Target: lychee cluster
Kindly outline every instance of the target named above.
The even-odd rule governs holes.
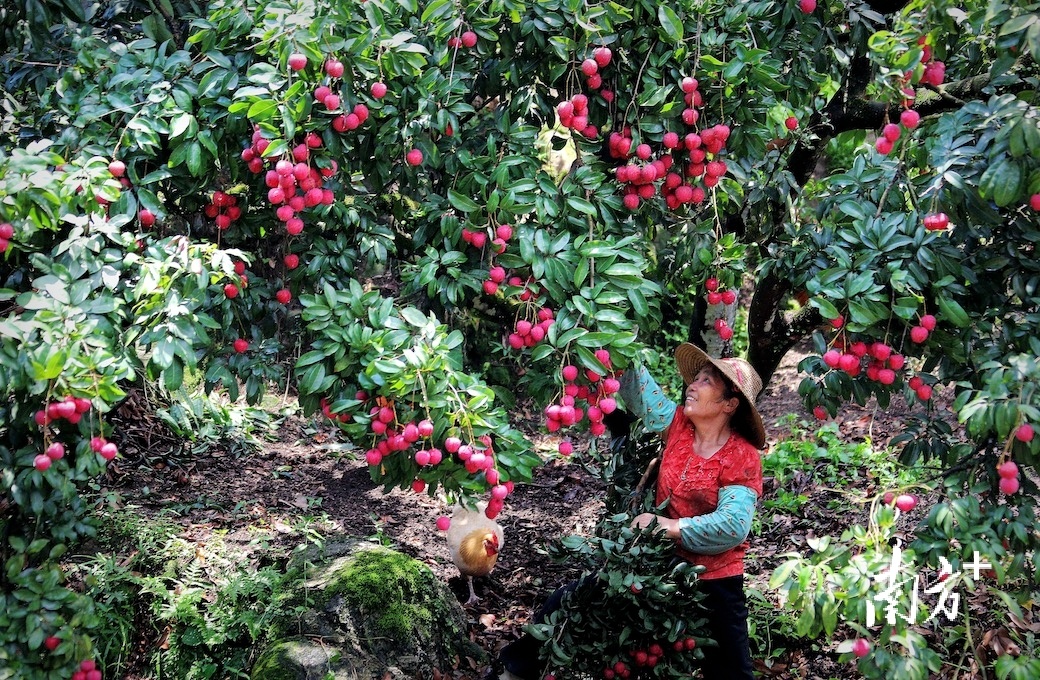
[[[736,300],[737,295],[736,290],[730,289],[720,290],[721,283],[717,277],[710,277],[705,281],[706,295],[706,300],[709,305],[732,305]],[[728,341],[733,338],[734,333],[733,329],[729,326],[725,318],[719,316],[714,322],[714,328],[722,340]]]
[[[888,386],[896,384],[900,378],[900,373],[906,366],[906,359],[887,344],[879,341],[868,344],[862,341],[847,342],[842,336],[832,348],[823,354],[822,360],[829,368],[843,371],[851,377],[856,377],[863,373],[867,379]],[[921,401],[928,401],[932,397],[933,387],[925,382],[921,375],[912,375],[907,380],[907,385]],[[826,417],[826,411],[821,406],[813,410],[816,417],[822,419]]]
[[[589,432],[595,436],[603,435],[606,431],[604,417],[616,410],[617,404],[615,396],[620,388],[620,383],[617,374],[612,370],[610,352],[602,348],[595,351],[594,355],[607,370],[605,374],[590,368],[581,373],[578,367],[570,364],[563,366],[560,373],[563,383],[562,395],[557,402],[548,405],[545,409],[546,427],[549,432],[556,432],[575,425],[587,418],[589,422]],[[560,452],[568,456],[573,449],[569,441],[565,441],[560,444]]]
[[[602,669],[601,676],[604,680],[627,680],[632,677],[642,677],[656,667],[665,655],[665,650],[661,643],[644,643],[630,647],[627,652],[628,663],[622,657],[614,656],[611,663]],[[696,639],[692,637],[678,638],[670,647],[676,654],[692,652],[697,646]],[[633,589],[634,594],[640,592]]]
[[[52,434],[48,428],[59,421],[64,421],[71,425],[77,425],[85,414],[92,408],[91,400],[85,398],[68,395],[62,399],[51,402],[34,414],[34,422],[45,431],[45,436],[48,440]],[[44,449],[43,453],[36,455],[33,461],[34,468],[42,473],[50,469],[53,463],[64,458],[67,452],[65,444],[58,441],[51,441]],[[95,436],[90,441],[91,450],[107,461],[114,459],[119,453],[116,445],[99,436]]]
[[[95,661],[91,660],[84,660],[80,662],[77,672],[72,673],[71,680],[103,680],[103,673],[98,669]]]
[[[687,204],[697,205],[704,201],[707,189],[715,187],[728,170],[725,162],[719,157],[731,133],[728,125],[718,124],[712,127],[685,133],[681,138],[678,132],[668,131],[662,135],[660,156],[654,159],[652,147],[647,143],[636,144],[634,152],[638,162],[625,164],[617,168],[616,177],[622,188],[624,205],[630,210],[637,210],[643,200],[648,200],[659,192],[669,209],[676,210]],[[683,122],[690,127],[697,125],[700,115],[697,108],[704,104],[698,81],[691,77],[684,77],[680,83],[686,106],[681,115]],[[609,140],[611,156],[626,161],[631,157],[633,143],[630,128],[626,126],[620,133],[612,133]],[[655,182],[664,179],[658,187]],[[678,171],[680,163],[684,168]]]
[[[512,492],[513,482],[501,482],[501,476],[496,466],[492,438],[484,434],[475,441],[466,443],[460,437],[453,435],[445,438],[441,447],[434,446],[432,440],[435,429],[434,423],[430,419],[403,422],[399,420],[393,404],[380,398],[368,411],[369,430],[376,438],[371,448],[365,452],[366,462],[371,466],[380,466],[386,457],[397,454],[410,455],[416,467],[416,476],[412,483],[412,488],[417,494],[426,491],[427,483],[417,475],[424,469],[440,465],[449,461],[462,466],[470,475],[482,476],[488,487],[489,499],[485,514],[490,518],[494,518],[501,512],[506,497]],[[343,415],[335,414],[323,406],[323,410],[327,416],[341,422],[347,421]],[[359,391],[358,398],[364,401],[368,396]]]
[[[510,348],[516,350],[533,347],[543,340],[555,321],[553,309],[546,307],[540,307],[534,313],[534,321],[523,318],[518,319],[514,325],[514,330],[507,337],[507,343]],[[530,298],[533,294],[530,289],[525,287],[520,294],[521,300],[526,294]],[[511,279],[510,283],[518,286],[523,284],[517,276],[515,280]]]
[[[489,295],[495,295],[498,291],[500,285],[506,282],[507,272],[503,267],[493,264],[489,268],[487,279],[482,284],[484,292]],[[491,242],[492,256],[492,264],[495,256],[504,253],[513,234],[512,227],[508,224],[500,224],[495,231],[495,236]],[[487,231],[473,231],[463,228],[462,233],[462,239],[475,248],[482,249],[487,242]]]
[[[242,214],[242,210],[238,205],[238,201],[237,197],[218,190],[211,195],[209,203],[205,206],[204,211],[208,218],[213,219],[218,229],[223,230],[227,230],[235,222],[239,220]]]
[[[466,30],[458,36],[453,36],[448,39],[447,43],[448,47],[453,49],[464,48],[470,49],[476,46],[478,39],[477,34],[470,30]]]
[[[997,469],[999,477],[999,488],[1002,493],[1009,495],[1016,493],[1020,487],[1018,466],[1013,461],[1009,460],[1001,464]]]
[[[589,122],[588,97],[581,93],[573,95],[570,99],[560,102],[555,109],[562,125],[590,139],[595,138],[598,134],[598,128]]]

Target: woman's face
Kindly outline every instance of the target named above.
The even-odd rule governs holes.
[[[727,398],[728,385],[726,380],[719,371],[709,364],[697,373],[692,382],[688,385],[685,393],[684,414],[691,419],[699,417],[714,417],[724,413],[731,416],[739,404],[739,400],[735,397]]]

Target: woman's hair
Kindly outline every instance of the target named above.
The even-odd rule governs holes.
[[[731,379],[715,366],[711,364],[707,364],[704,368],[710,371],[720,382],[724,388],[723,399],[737,398],[744,402],[744,397],[743,393],[731,380]]]

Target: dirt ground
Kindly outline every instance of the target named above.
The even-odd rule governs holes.
[[[425,563],[449,584],[462,602],[466,600],[466,585],[451,562],[443,539],[434,528],[435,519],[449,509],[436,499],[402,490],[386,494],[372,484],[363,457],[344,451],[333,430],[291,417],[280,426],[276,441],[267,442],[259,453],[243,458],[211,449],[183,466],[165,467],[152,455],[123,446],[126,456],[108,491],[117,491],[123,503],[138,506],[144,513],[175,510],[174,519],[183,526],[183,537],[203,543],[217,531],[227,531],[222,540],[247,550],[259,533],[269,532],[272,544],[301,542],[295,528],[303,517],[322,519],[321,528],[363,537],[378,536]],[[550,462],[537,469],[532,483],[518,486],[499,519],[507,538],[494,574],[476,582],[481,601],[467,608],[472,639],[491,652],[514,638],[543,598],[557,586],[577,576],[573,568],[552,562],[541,548],[549,539],[570,533],[588,533],[596,524],[601,508],[601,483],[577,464],[554,455],[557,440],[543,433],[532,440]],[[765,517],[761,534],[754,538],[748,562],[748,584],[767,594],[765,584],[781,553],[804,547],[806,533],[836,531],[851,519],[821,515],[810,526],[787,523],[775,526]],[[786,678],[856,677],[853,667],[836,663],[837,655],[825,646],[785,643],[788,651],[759,669],[763,677]],[[809,419],[796,395],[798,352],[790,353],[759,400],[759,406],[772,442],[783,433],[774,423],[791,413]],[[840,417],[840,431],[849,440],[870,439],[881,445],[897,432],[906,405],[900,401],[887,410],[849,407]],[[474,667],[463,676],[480,677],[485,669]]]

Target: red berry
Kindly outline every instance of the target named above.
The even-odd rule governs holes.
[[[884,137],[893,143],[897,141],[901,134],[901,130],[899,126],[895,124],[889,123],[884,126],[882,133]]]
[[[788,130],[793,131],[798,127],[798,119],[792,115],[785,120],[785,126]]]
[[[930,332],[934,330],[936,326],[937,321],[935,317],[931,314],[927,314],[920,317],[919,325],[921,326]]]
[[[913,495],[907,494],[901,494],[895,498],[894,504],[901,512],[909,512],[916,506],[917,500]]]
[[[42,473],[46,471],[52,466],[52,459],[45,454],[39,454],[34,459],[34,468]]]
[[[612,53],[610,49],[606,47],[598,47],[593,52],[593,57],[599,67],[606,67],[610,62],[612,57]]]
[[[465,31],[461,36],[461,45],[467,48],[471,48],[475,46],[477,42],[477,35],[472,31]]]
[[[416,166],[420,165],[423,161],[423,156],[422,151],[416,148],[412,148],[406,155],[406,160],[409,165]]]
[[[249,348],[249,344],[247,340],[241,338],[234,340],[233,346],[235,352],[241,354],[247,352]]]
[[[8,241],[12,239],[14,235],[14,230],[13,226],[9,223],[2,223],[0,226],[0,239]]]
[[[287,304],[291,301],[292,297],[291,292],[287,289],[281,289],[276,292],[276,300],[282,304]]]
[[[865,656],[870,652],[871,646],[870,642],[863,638],[858,638],[853,642],[852,649],[855,656],[861,658]]]
[[[561,372],[563,379],[570,382],[576,380],[578,373],[578,368],[573,365],[564,366]]]
[[[915,343],[920,344],[926,341],[929,335],[928,329],[922,326],[914,326],[910,332],[910,339]]]
[[[947,229],[949,222],[949,217],[944,213],[940,212],[926,216],[923,220],[923,223],[926,229],[930,231],[941,231]]]
[[[933,389],[930,385],[926,384],[921,384],[915,391],[918,398],[922,401],[927,401],[932,397],[933,393]]]
[[[883,155],[888,155],[893,150],[893,143],[886,137],[882,136],[877,139],[875,143],[875,148],[877,152]],[[804,2],[807,0],[801,0]],[[811,1],[815,0],[808,0]]]
[[[813,410],[814,417],[818,420],[827,420],[828,414],[826,408],[821,405],[816,405]]]
[[[225,284],[224,290],[225,296],[229,299],[233,299],[238,296],[239,292],[238,287],[234,284]]]
[[[294,71],[299,71],[305,68],[307,64],[307,58],[305,55],[298,53],[292,53],[288,59],[288,66]]]
[[[1019,480],[1016,478],[1012,478],[1002,477],[999,482],[999,487],[1001,492],[1007,495],[1015,494],[1019,490],[1020,486]]]
[[[382,99],[386,94],[388,89],[385,83],[378,81],[372,84],[370,88],[370,92],[375,99]]]
[[[342,62],[334,59],[326,60],[325,67],[325,72],[330,76],[334,78],[338,78],[342,76],[344,72],[344,66]]]
[[[1034,427],[1029,423],[1024,423],[1018,427],[1015,433],[1015,436],[1019,441],[1027,443],[1033,439],[1034,433]]]
[[[436,521],[436,525],[438,530],[443,531],[447,531],[450,527],[451,521],[449,516],[440,516]]]
[[[1030,198],[1030,205],[1032,209],[1036,211],[1040,211],[1040,193],[1035,193]]]
[[[58,637],[54,636],[48,636],[44,641],[44,646],[50,651],[54,651],[59,645],[61,641]]]
[[[156,220],[154,213],[147,209],[141,209],[138,214],[138,218],[143,228],[148,228],[154,225]]]
[[[1016,478],[1019,474],[1018,466],[1014,462],[1009,460],[997,467],[998,475],[1002,478]]]
[[[900,116],[900,121],[902,125],[908,129],[914,129],[919,125],[920,119],[920,115],[912,109],[905,109]]]
[[[573,452],[573,444],[569,441],[565,440],[560,442],[558,448],[560,454],[566,456],[570,456]]]
[[[684,77],[680,83],[681,90],[685,93],[691,93],[697,90],[699,83],[695,78],[687,76],[688,77]]]
[[[113,460],[118,454],[118,448],[114,443],[106,442],[99,451],[99,455],[106,460]]]
[[[587,59],[582,62],[581,66],[581,70],[583,74],[587,76],[591,76],[597,73],[599,66],[597,62],[593,59]]]
[[[816,0],[800,0],[799,5],[800,10],[804,13],[809,14],[815,11],[817,4]]]
[[[283,258],[283,262],[287,269],[293,270],[299,266],[299,256],[293,253],[289,253]]]
[[[126,170],[126,166],[122,161],[118,160],[114,160],[109,164],[108,168],[113,177],[119,178],[124,176]]]
[[[64,457],[65,453],[64,445],[59,442],[54,442],[46,449],[45,454],[53,461],[59,460]]]

